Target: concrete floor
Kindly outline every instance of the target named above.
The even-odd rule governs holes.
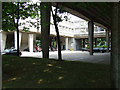
[[[81,52],[83,51],[62,51],[62,56],[63,60],[79,61],[88,62],[95,63],[99,63],[110,64],[110,53],[94,53],[93,56],[89,55],[89,52],[85,51]],[[22,57],[31,57],[42,58],[42,52],[22,52],[21,58]],[[57,51],[52,52],[54,51],[50,51],[49,55],[50,53],[49,57],[55,59],[59,58],[58,57],[57,55]]]

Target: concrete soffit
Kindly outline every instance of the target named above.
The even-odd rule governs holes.
[[[93,10],[95,9],[90,9],[90,11],[88,10],[86,10],[86,12],[83,11],[79,9],[80,10],[75,9],[74,11],[74,9],[67,6],[62,3],[58,3],[58,7],[64,7],[64,9],[70,13],[79,17],[87,21],[93,21],[95,25],[99,26],[105,29],[111,28],[110,27],[109,19],[105,19],[108,17],[104,17],[98,18],[94,15],[94,12],[97,12]],[[54,2],[51,3],[53,4],[51,5],[56,6],[56,3]]]

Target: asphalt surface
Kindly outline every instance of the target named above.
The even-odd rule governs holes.
[[[110,64],[110,53],[94,53],[93,55],[89,55],[89,52],[85,51],[81,52],[83,51],[62,51],[62,58],[63,60],[78,61],[87,62],[94,63],[109,64]],[[21,58],[22,57],[29,57],[42,58],[42,52],[22,52]],[[58,59],[58,52],[56,51],[50,51],[49,56],[51,59]]]

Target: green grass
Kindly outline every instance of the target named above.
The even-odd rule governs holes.
[[[2,56],[3,64],[3,88],[110,88],[110,66],[105,64],[99,64],[87,63],[71,61],[60,61],[44,59],[30,58],[21,58],[14,56]]]

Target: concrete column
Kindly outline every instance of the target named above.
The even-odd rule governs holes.
[[[17,48],[17,31],[15,31],[14,34],[14,46],[16,50]]]
[[[97,38],[95,38],[95,47],[97,47]]]
[[[80,39],[79,42],[80,45],[78,46],[80,46],[79,49],[79,50],[82,49],[82,39]]]
[[[29,46],[29,51],[32,52],[33,52],[33,34],[29,34],[28,42]]]
[[[2,89],[2,69],[3,71],[2,67],[2,63],[1,50],[1,40],[0,41],[0,89]],[[2,13],[0,13],[0,19],[1,17],[0,22],[0,40],[1,38],[1,34],[2,26]],[[0,0],[0,11],[2,11],[2,2]]]
[[[53,49],[55,45],[54,44],[55,40],[54,36],[52,40],[53,42]]]
[[[19,47],[21,50],[21,43],[22,37],[22,33],[19,33]]]
[[[83,42],[82,47],[85,48],[85,39],[83,39]]]
[[[107,52],[109,52],[109,30],[106,30],[106,36],[107,48]]]
[[[16,46],[14,46],[16,50],[17,48],[17,31],[15,31],[14,34],[14,45]],[[22,33],[19,32],[19,49],[21,45],[21,43]]]
[[[65,40],[66,45],[64,46],[66,46],[66,50],[68,50],[68,37],[66,37]]]
[[[111,71],[110,69],[111,73],[111,82],[112,88],[115,88],[115,90],[120,90],[120,3],[116,3],[118,2],[114,3],[113,4],[112,20],[112,31],[111,29],[112,32],[111,37],[112,35],[111,39],[112,41],[111,40],[112,45],[111,56]]]
[[[49,53],[50,39],[49,41],[50,37],[50,11],[51,7],[49,6],[51,6],[49,2],[42,2],[41,5],[41,9],[42,7],[41,12],[41,33],[42,39],[41,37],[42,49],[43,50],[42,52],[43,54],[42,53],[43,57],[44,58],[49,58]]]
[[[0,37],[1,39],[0,39],[0,56],[1,56],[2,48],[1,47],[2,46],[2,43],[1,42],[2,42],[2,32],[0,31]],[[1,58],[1,57],[0,57]],[[1,59],[0,60],[1,60]]]
[[[93,36],[94,30],[94,23],[91,21],[88,22],[88,26],[89,36],[88,34],[89,40],[89,45],[90,51],[90,55],[93,55],[93,40],[94,34]]]
[[[0,27],[0,89],[2,90],[2,69],[3,71],[2,66],[2,58],[1,54],[2,50],[1,47],[2,49],[1,45],[2,47],[2,32],[1,31],[2,29]],[[0,5],[1,5],[1,4],[0,3]]]
[[[7,34],[5,32],[1,32],[1,52],[3,52],[5,48],[6,44],[6,42]]]
[[[75,52],[76,50],[76,42],[75,38],[71,39],[73,40],[72,47]]]
[[[55,49],[58,50],[57,44],[57,40],[56,37],[54,37],[55,41]]]

